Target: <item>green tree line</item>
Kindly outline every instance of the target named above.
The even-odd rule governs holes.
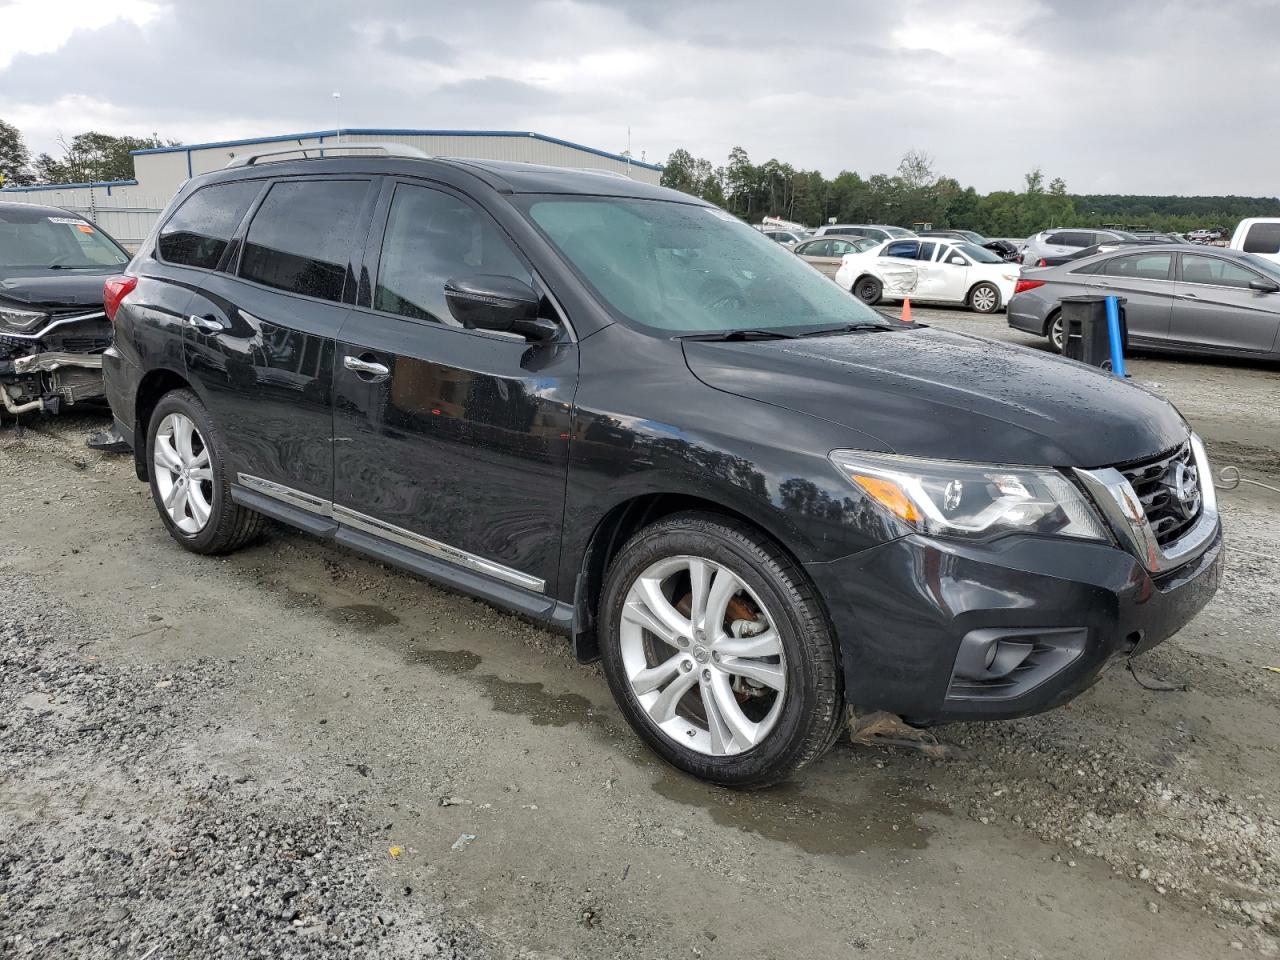
[[[178,141],[162,139],[155,135],[151,137],[116,136],[93,131],[78,134],[69,139],[59,138],[57,156],[47,153],[32,156],[19,130],[0,118],[0,186],[12,186],[95,182],[133,179],[134,171],[130,150],[179,145]]]
[[[1025,237],[1048,227],[1121,225],[1182,232],[1200,227],[1232,227],[1241,219],[1252,216],[1280,216],[1280,199],[1273,197],[1205,196],[1073,195],[1060,177],[1047,181],[1038,167],[1026,174],[1020,189],[982,194],[935,170],[931,156],[920,151],[908,151],[893,174],[873,174],[866,178],[847,170],[828,180],[820,171],[799,169],[774,159],[755,165],[742,147],[735,147],[722,167],[677,148],[663,168],[662,184],[712,202],[755,224],[764,216],[776,216],[812,227],[829,221],[907,226],[931,222],[935,228],[964,228],[990,236]]]

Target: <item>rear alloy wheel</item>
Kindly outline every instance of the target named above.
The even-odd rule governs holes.
[[[841,679],[829,630],[807,578],[776,544],[744,525],[711,514],[684,514],[667,518],[633,536],[611,564],[603,596],[601,633],[604,666],[612,691],[632,727],[664,759],[686,772],[724,786],[761,787],[785,779],[824,753],[838,732],[842,711]]]
[[[265,521],[264,517],[235,503],[232,499],[219,435],[201,401],[189,390],[176,390],[163,396],[151,416],[147,434],[147,466],[153,498],[164,524],[173,538],[189,551],[201,554],[225,553],[243,546],[259,534]]]
[[[854,295],[864,303],[868,305],[875,305],[879,303],[882,297],[883,287],[880,281],[873,277],[866,276],[858,279],[855,283],[853,290]]]
[[[1048,338],[1052,349],[1056,352],[1060,354],[1064,352],[1064,327],[1061,312],[1054,314],[1049,327]]]
[[[969,300],[971,309],[981,314],[990,314],[996,312],[1000,305],[1000,297],[999,290],[992,284],[986,282],[977,284],[971,291]]]
[[[159,424],[152,449],[156,488],[163,509],[174,527],[191,537],[199,534],[208,523],[212,512],[213,478],[209,451],[202,436],[191,419],[184,413],[174,412],[166,415]]]

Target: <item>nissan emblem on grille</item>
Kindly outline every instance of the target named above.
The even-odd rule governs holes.
[[[1163,484],[1170,494],[1172,503],[1186,519],[1191,519],[1199,512],[1201,500],[1197,469],[1194,465],[1190,466],[1179,460],[1175,460],[1170,466],[1163,479]]]

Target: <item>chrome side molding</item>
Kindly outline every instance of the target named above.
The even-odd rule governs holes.
[[[363,531],[443,561],[537,593],[545,593],[545,580],[394,525],[335,503],[269,480],[238,472],[236,481],[246,488],[319,516],[330,518],[346,526]]]
[[[1181,565],[1199,553],[1218,530],[1219,518],[1212,472],[1202,441],[1193,432],[1189,439],[1196,468],[1202,501],[1200,517],[1180,538],[1162,547],[1158,542],[1140,500],[1126,477],[1114,467],[1091,470],[1075,469],[1074,473],[1089,492],[1123,546],[1137,557],[1151,573],[1162,573]]]

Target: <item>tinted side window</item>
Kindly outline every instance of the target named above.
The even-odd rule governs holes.
[[[935,242],[924,241],[919,243],[919,249],[917,255],[917,259],[923,261],[930,261],[933,259],[937,246]]]
[[[888,244],[881,256],[908,259],[915,259],[917,254],[918,244],[916,241],[898,241]]]
[[[1258,223],[1251,225],[1245,238],[1243,248],[1245,252],[1265,254],[1273,254],[1280,253],[1280,222],[1276,223]]]
[[[488,215],[460,197],[430,188],[401,183],[396,187],[383,240],[373,304],[376,309],[416,319],[459,325],[450,313],[443,293],[447,280],[479,275],[502,275],[532,283],[532,277],[507,238]]]
[[[1051,245],[1056,245],[1060,246],[1071,245],[1067,239],[1068,234],[1064,232],[1055,232],[1046,237],[1044,243]]]
[[[368,181],[329,181],[279,182],[274,184],[250,224],[241,261],[240,274],[244,278],[290,292],[340,302],[348,270],[352,240],[359,226],[361,206],[368,189]]]
[[[200,188],[183,202],[161,229],[157,243],[159,258],[172,264],[212,269],[216,267],[230,239],[261,188],[260,181],[237,181]]]
[[[1192,254],[1182,254],[1182,278],[1184,282],[1244,288],[1248,288],[1250,282],[1258,277],[1253,272],[1232,262],[1214,257]]]
[[[1058,242],[1062,245],[1074,247],[1086,247],[1091,246],[1098,242],[1092,232],[1068,231],[1060,235],[1065,238]]]
[[[1153,253],[1151,254],[1136,254],[1113,258],[1104,262],[1101,272],[1108,276],[1127,277],[1158,280],[1168,279],[1172,258],[1172,253]]]
[[[805,245],[799,248],[799,252],[804,256],[811,257],[821,257],[830,255],[829,251],[833,241],[829,240],[819,240]]]

